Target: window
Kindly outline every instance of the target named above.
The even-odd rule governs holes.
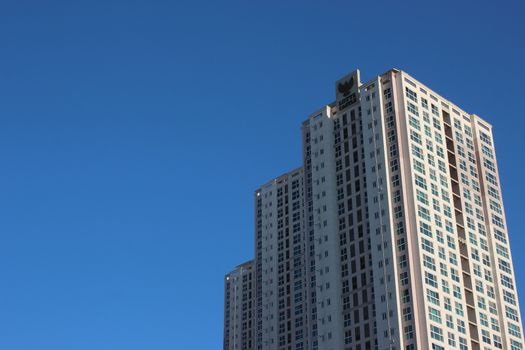
[[[438,293],[433,291],[429,289],[427,289],[427,300],[431,303],[439,306],[440,305],[439,300],[439,295]]]
[[[420,134],[418,132],[411,130],[410,131],[410,139],[416,143],[420,145],[422,145],[422,140]]]
[[[407,87],[405,88],[406,94],[406,96],[411,100],[416,103],[418,103],[418,101],[417,94],[413,91]]]
[[[514,321],[519,322],[519,320],[518,315],[516,310],[510,307],[506,306],[505,305],[506,317]]]
[[[506,302],[513,305],[516,305],[516,301],[515,297],[513,293],[505,290],[503,290],[503,297]]]
[[[427,267],[433,271],[436,271],[436,265],[434,259],[429,256],[425,254],[423,254],[423,264],[426,268]]]
[[[428,109],[428,100],[424,98],[421,98],[421,104],[424,109]]]
[[[431,325],[430,329],[431,333],[431,337],[439,341],[443,341],[443,334],[441,329],[435,326]]]
[[[416,186],[417,186],[425,190],[427,189],[427,187],[426,180],[422,177],[416,174],[415,177],[415,182]]]
[[[437,280],[435,275],[425,271],[425,283],[435,288],[438,288],[438,285]]]
[[[514,336],[520,338],[521,338],[521,332],[520,327],[512,323],[508,322],[509,333]]]
[[[432,238],[432,233],[431,226],[423,222],[421,222],[420,225],[420,232],[425,235],[431,238]]]
[[[429,312],[429,319],[437,323],[441,323],[441,316],[440,311],[431,307],[428,308]]]
[[[409,124],[416,130],[420,131],[420,124],[419,122],[414,116],[410,115],[409,116]]]
[[[418,205],[418,216],[423,219],[429,221],[427,222],[431,222],[431,220],[430,213],[428,209],[420,205]]]
[[[507,276],[502,274],[501,277],[501,281],[502,285],[510,289],[514,290],[514,286],[512,281],[510,277]]]
[[[413,329],[412,325],[408,325],[404,327],[405,339],[409,340],[412,339],[413,339]]]
[[[422,249],[432,254],[434,253],[434,249],[433,244],[432,242],[424,238],[422,238]]]
[[[402,272],[400,275],[400,281],[402,286],[408,285],[408,272]]]

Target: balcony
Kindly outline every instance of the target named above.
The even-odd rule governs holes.
[[[454,205],[455,209],[456,209],[460,211],[462,210],[461,200],[458,194],[454,193],[453,194]]]
[[[452,140],[448,138],[446,139],[447,149],[448,151],[454,153],[454,144]]]

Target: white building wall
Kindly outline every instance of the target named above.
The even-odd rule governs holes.
[[[309,308],[309,289],[306,270],[310,267],[306,246],[304,198],[304,173],[302,167],[283,175],[273,180],[256,191],[256,197],[260,198],[261,240],[260,250],[261,262],[260,268],[261,280],[260,297],[261,319],[261,337],[258,341],[263,349],[286,349],[303,350],[310,349],[309,339],[310,329]],[[256,255],[259,256],[259,246],[256,250]]]
[[[394,228],[392,214],[391,187],[387,154],[388,150],[387,144],[383,106],[382,79],[378,78],[366,84],[361,87],[361,103],[363,126],[364,151],[366,163],[367,191],[367,203],[372,253],[372,266],[374,281],[376,322],[378,349],[401,349],[402,343],[399,332],[401,322],[399,308],[400,301],[398,291],[398,271],[396,262]]]
[[[250,350],[255,349],[255,341],[254,337],[255,333],[255,275],[254,262],[250,261],[240,265],[234,270],[226,275],[224,280],[225,286],[225,298],[224,305],[225,309],[224,318],[224,339],[223,350]]]
[[[317,289],[317,320],[319,349],[333,350],[342,348],[343,344],[341,311],[340,282],[340,269],[338,249],[336,196],[335,189],[335,168],[333,150],[333,121],[330,107],[327,106],[311,117],[309,125],[310,129],[312,160],[312,166],[313,219],[315,234],[316,251],[315,258]]]

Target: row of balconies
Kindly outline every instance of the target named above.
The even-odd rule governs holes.
[[[443,112],[443,118],[445,134],[446,138],[447,152],[453,197],[455,218],[459,244],[463,279],[467,309],[467,314],[469,325],[469,331],[471,339],[471,346],[473,350],[479,350],[480,346],[476,318],[474,295],[473,294],[468,251],[463,218],[461,199],[461,191],[458,176],[453,136],[449,113]]]

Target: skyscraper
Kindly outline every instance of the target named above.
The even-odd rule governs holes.
[[[336,100],[311,115],[302,125],[303,145],[303,167],[273,180],[256,191],[255,260],[255,344],[257,349],[407,349],[505,349],[514,350],[523,349],[523,334],[491,128],[487,122],[462,110],[404,72],[393,69],[363,84],[358,70],[335,82]]]
[[[255,324],[255,272],[253,260],[244,263],[236,267],[232,272],[228,273],[225,277],[224,306],[225,304],[224,323],[224,349],[241,349],[250,350],[255,349],[255,341],[254,336]]]
[[[306,200],[304,170],[300,168],[280,176],[259,188],[256,192],[256,237],[257,313],[257,349],[307,349],[310,344],[316,344],[315,299],[315,273],[313,255],[313,245],[309,245],[306,227],[307,223],[304,207]]]

